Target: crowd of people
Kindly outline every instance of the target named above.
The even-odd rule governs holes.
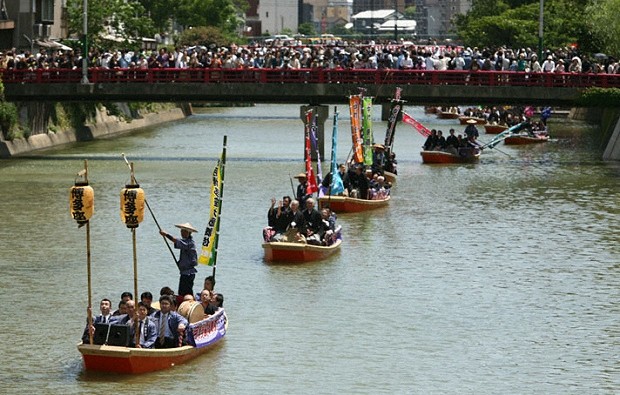
[[[205,318],[216,313],[218,309],[223,308],[224,298],[222,294],[214,292],[215,280],[213,276],[208,276],[204,281],[203,290],[197,294],[176,295],[170,287],[161,288],[157,303],[153,303],[153,296],[151,292],[143,292],[140,296],[140,300],[136,302],[131,292],[123,292],[116,310],[112,311],[112,301],[106,297],[100,301],[100,313],[92,318],[91,326],[87,324],[82,336],[82,341],[86,344],[90,342],[90,337],[95,335],[96,325],[98,324],[127,326],[128,342],[129,347],[144,348],[175,348],[186,344],[186,329],[189,324],[187,313],[179,308],[184,303],[200,302]],[[139,344],[135,344],[135,329],[137,325],[140,335]],[[88,313],[91,317],[93,312],[89,308]]]
[[[569,47],[546,51],[540,60],[536,51],[530,48],[483,48],[452,45],[418,45],[404,42],[340,41],[323,44],[304,44],[284,45],[276,40],[269,44],[253,42],[248,45],[237,45],[233,43],[225,47],[190,46],[137,51],[121,49],[115,50],[100,50],[96,48],[90,50],[88,60],[89,66],[107,69],[199,68],[250,69],[383,69],[420,70],[490,70],[541,73],[545,72],[596,73],[619,74],[620,64],[612,57],[599,58],[580,53],[576,48]],[[80,68],[82,63],[81,51],[42,48],[33,52],[13,48],[0,52],[0,69],[29,69]]]

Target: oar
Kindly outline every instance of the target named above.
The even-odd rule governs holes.
[[[491,146],[493,147],[488,147],[489,149],[493,149],[496,150],[501,153],[509,157],[509,158],[513,158],[512,155],[509,154],[497,148],[495,147],[497,146]],[[487,148],[487,147],[490,144],[488,143],[483,143],[483,146],[482,144],[481,149]]]
[[[289,178],[292,190],[293,195],[293,199],[296,199],[296,193],[290,173],[289,174]]]
[[[145,199],[145,203],[156,225],[161,232],[162,229],[157,220],[146,198]],[[178,265],[178,262],[174,253],[168,242],[168,240],[163,236],[162,236],[173,258],[174,262]],[[121,155],[128,166],[131,170],[131,165],[123,152]]]

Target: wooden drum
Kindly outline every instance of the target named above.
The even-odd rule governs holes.
[[[184,301],[176,311],[183,316],[188,320],[190,324],[203,320],[205,317],[204,308],[200,302],[194,301]]]

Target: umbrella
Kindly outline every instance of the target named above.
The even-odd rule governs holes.
[[[595,55],[594,53],[594,58],[600,61],[609,59],[608,58],[608,56],[606,54],[602,53],[596,53]]]

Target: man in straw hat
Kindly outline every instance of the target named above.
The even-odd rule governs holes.
[[[300,207],[305,207],[305,201],[313,195],[306,193],[307,189],[307,177],[305,173],[301,173],[293,177],[299,181],[296,192],[296,199],[298,200]]]
[[[188,295],[193,295],[193,287],[195,276],[197,272],[196,268],[197,264],[197,253],[195,244],[191,234],[198,231],[189,223],[184,223],[174,225],[181,230],[181,239],[176,238],[169,234],[163,230],[160,230],[160,234],[173,242],[175,248],[180,250],[180,255],[177,264],[180,274],[178,293],[181,296]]]
[[[476,141],[479,136],[479,133],[475,125],[476,124],[476,120],[472,119],[467,120],[467,125],[464,131],[469,141],[474,142]]]

